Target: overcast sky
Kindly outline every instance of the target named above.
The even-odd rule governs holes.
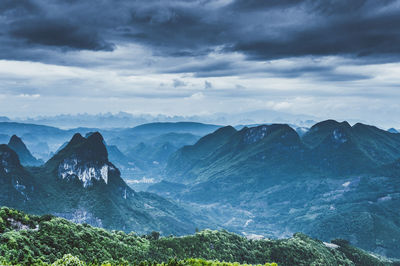
[[[14,117],[86,112],[90,113],[119,112],[188,115],[224,112],[241,112],[266,109],[295,114],[307,114],[325,118],[354,119],[400,127],[400,1],[392,0],[304,0],[186,0],[160,1],[146,0],[0,0],[0,114]]]

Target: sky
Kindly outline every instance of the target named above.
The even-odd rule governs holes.
[[[322,1],[303,0],[158,0],[0,0],[0,115],[12,117],[27,117],[62,114],[120,112],[177,115],[210,115],[216,113],[239,113],[257,110],[270,110],[292,114],[305,114],[323,118],[354,119],[380,125],[400,127],[400,0],[326,0]]]

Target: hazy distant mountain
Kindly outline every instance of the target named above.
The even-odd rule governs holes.
[[[44,163],[43,162],[43,161],[36,159],[27,148],[25,144],[23,142],[18,136],[14,135],[10,138],[8,145],[8,146],[16,152],[22,165],[27,166],[38,166]]]
[[[9,136],[16,135],[22,138],[24,142],[30,149],[31,153],[42,154],[47,154],[51,151],[55,151],[60,145],[72,137],[74,133],[79,132],[84,134],[89,131],[94,131],[89,129],[63,130],[55,127],[33,124],[10,122],[0,122],[0,133],[4,134]],[[37,144],[42,143],[41,146]]]
[[[160,122],[156,123],[151,123],[140,125],[130,129],[125,129],[120,132],[126,134],[151,135],[159,135],[169,133],[190,133],[196,135],[204,135],[213,132],[221,126],[192,122]]]
[[[282,124],[263,125],[251,128],[244,128],[238,131],[230,127],[221,128],[213,133],[202,138],[195,145],[183,147],[170,157],[166,170],[167,174],[164,182],[152,186],[148,189],[193,205],[193,209],[202,206],[209,211],[211,217],[232,230],[278,237],[285,236],[297,231],[305,232],[324,240],[337,237],[348,239],[360,247],[390,256],[398,256],[400,248],[394,240],[400,238],[400,218],[394,210],[400,205],[400,181],[398,177],[400,173],[400,135],[359,123],[351,126],[346,122],[339,123],[330,119],[316,124],[301,137],[290,126]]]
[[[113,145],[107,145],[106,147],[108,152],[109,160],[113,162],[119,169],[128,167],[132,167],[136,164],[134,162],[130,160],[127,156],[120,151],[117,146]]]
[[[109,128],[121,128],[134,127],[142,124],[160,122],[196,122],[225,125],[229,124],[234,125],[239,124],[282,123],[286,123],[295,124],[299,126],[310,126],[320,119],[316,117],[307,115],[296,115],[278,111],[270,110],[257,110],[249,112],[229,114],[231,113],[219,113],[207,115],[183,116],[171,116],[159,114],[158,115],[140,114],[133,114],[122,112],[114,114],[110,113],[98,114],[81,114],[73,115],[65,114],[53,116],[42,116],[30,118],[15,118],[16,122],[39,124],[64,128],[92,127]]]
[[[153,135],[146,135],[145,137],[136,135],[126,139],[126,143],[131,143],[130,139],[141,139],[141,142],[133,146],[125,146],[124,159],[120,156],[121,160],[117,158],[113,159],[117,164],[124,161],[129,163],[120,164],[124,178],[130,183],[134,189],[143,190],[147,189],[150,183],[156,182],[161,180],[164,169],[169,156],[185,145],[192,145],[201,137],[188,133],[166,133],[166,134],[151,136]]]
[[[10,138],[10,136],[6,134],[1,134],[0,132],[0,143],[3,143],[4,144],[8,142]]]
[[[74,115],[64,114],[53,116],[41,116],[32,118],[20,119],[18,118],[14,120],[17,122],[39,124],[58,127],[64,129],[82,127],[99,127],[103,129],[106,128],[124,128],[133,127],[147,123],[162,122],[170,122],[191,121],[200,122],[203,120],[199,117],[191,116],[192,117],[176,116],[156,115],[140,114],[136,115],[124,112],[120,112],[116,114],[107,113],[101,114],[80,114]]]
[[[10,122],[11,121],[8,117],[2,116],[0,116],[0,122]]]

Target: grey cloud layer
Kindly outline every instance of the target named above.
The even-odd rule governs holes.
[[[105,0],[101,1],[87,0],[76,1],[72,0],[53,1],[47,0],[1,0],[0,5],[1,40],[3,51],[0,55],[2,58],[23,60],[25,55],[28,60],[33,58],[32,48],[46,50],[57,49],[61,52],[71,50],[99,50],[112,51],[117,44],[133,42],[150,47],[157,55],[194,56],[205,55],[217,48],[230,52],[235,51],[243,53],[256,60],[265,60],[289,57],[308,56],[343,55],[355,57],[385,57],[389,59],[392,55],[397,57],[400,51],[400,1],[390,0],[377,1],[373,0],[335,1],[253,0],[217,1],[194,0],[156,1]]]

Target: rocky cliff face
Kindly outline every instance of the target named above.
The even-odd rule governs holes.
[[[102,136],[97,132],[89,134],[86,139],[79,134],[75,134],[71,141],[50,160],[46,165],[53,169],[57,174],[58,177],[65,180],[71,180],[76,179],[80,181],[84,188],[91,187],[97,182],[101,182],[105,184],[109,183],[110,176],[120,176],[119,170],[108,160],[108,153]]]
[[[94,182],[99,181],[103,181],[106,185],[108,182],[109,171],[115,172],[117,171],[115,167],[110,163],[106,163],[88,162],[83,161],[75,157],[76,158],[67,158],[62,161],[59,165],[58,170],[58,176],[64,179],[78,178],[82,182],[84,187],[92,186]]]

